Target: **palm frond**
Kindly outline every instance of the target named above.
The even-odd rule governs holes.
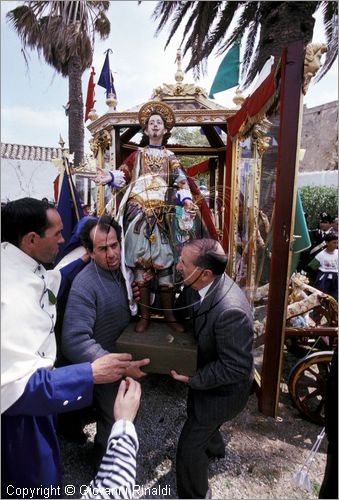
[[[209,51],[210,54],[214,47],[217,47],[220,42],[224,39],[228,29],[237,11],[245,5],[245,2],[231,1],[233,2],[226,2],[224,7],[219,15],[220,19],[216,27],[211,33],[208,45],[206,47],[206,51]]]
[[[313,14],[317,8],[322,7],[326,38],[329,46],[324,65],[316,79],[320,79],[334,63],[338,52],[337,41],[338,7],[336,1],[248,1],[194,2],[158,1],[152,17],[160,20],[157,30],[158,34],[166,25],[170,24],[170,33],[166,42],[167,46],[180,26],[184,24],[184,32],[181,43],[184,44],[184,54],[191,53],[191,57],[185,71],[191,69],[198,74],[206,67],[208,58],[215,49],[217,55],[224,53],[239,37],[245,44],[242,71],[242,75],[245,79],[246,85],[250,83],[271,54],[279,58],[283,48],[293,42],[299,40],[303,40],[305,45],[311,40],[314,26]],[[236,25],[230,34],[228,28],[238,15]],[[243,10],[239,16],[239,8]],[[191,14],[187,16],[191,8]]]
[[[186,14],[191,7],[191,3],[189,2],[184,3],[186,4],[181,5],[181,8],[176,10],[178,11],[173,14],[173,20],[169,36],[167,40],[165,46],[165,50],[173,37],[183,20]]]
[[[94,22],[94,25],[96,33],[98,33],[101,39],[107,39],[110,33],[111,25],[111,24],[108,18],[104,13],[105,12],[101,12],[97,17]]]
[[[109,1],[65,0],[61,1],[30,1],[21,6],[14,9],[7,14],[7,18],[20,37],[24,47],[37,50],[39,55],[43,55],[47,63],[51,65],[64,76],[67,76],[67,65],[69,60],[75,56],[79,56],[82,61],[81,72],[90,67],[93,55],[94,36],[97,32],[102,39],[108,38],[110,30],[110,23],[105,13],[109,7]]]
[[[250,65],[251,61],[257,53],[255,46],[258,34],[258,26],[251,26],[256,24],[255,20],[249,26],[244,53],[244,57],[242,61],[241,74],[241,79],[245,81],[245,76]]]
[[[151,17],[156,21],[160,16],[160,20],[157,28],[155,33],[156,37],[161,31],[164,27],[172,14],[178,7],[180,10],[181,2],[179,1],[159,1],[154,10]],[[189,4],[195,2],[186,2]]]
[[[325,59],[324,63],[319,72],[316,76],[314,80],[315,83],[321,80],[326,74],[332,66],[338,56],[338,5],[336,1],[324,1],[319,5],[322,11],[324,23],[325,31],[325,39],[328,44],[328,50],[325,55]]]
[[[38,46],[40,35],[40,29],[39,24],[32,10],[25,5],[18,7],[7,13],[6,17],[9,23],[18,34],[24,47],[34,48]]]
[[[219,14],[220,20],[216,28],[205,41],[200,54],[195,52],[187,69],[193,69],[203,61],[207,64],[207,59],[217,45],[222,43],[221,47],[217,50],[216,54],[221,55],[239,39],[242,40],[246,29],[253,20],[253,16],[256,11],[256,6],[257,2],[250,2],[246,5],[245,2],[232,2],[232,9],[225,9]],[[233,12],[233,17],[239,9],[243,9],[238,21],[238,23],[230,34],[226,36],[227,29],[232,20],[230,16]],[[222,26],[225,29],[223,37],[220,36]],[[215,37],[217,34],[217,40]]]
[[[258,18],[258,2],[248,2],[244,7],[236,24],[232,32],[228,36],[217,51],[217,55],[220,55],[226,51],[238,38],[242,40],[245,35],[246,30],[250,25],[255,32],[259,21]]]
[[[188,19],[185,26],[182,38],[182,42],[180,43],[183,43],[189,32],[192,28],[194,21],[197,17],[199,12],[199,8],[197,4],[199,2],[191,2],[191,6],[192,8],[195,7],[191,15]]]
[[[194,67],[199,75],[201,69],[203,73],[205,73],[206,65],[204,54],[204,46],[209,36],[209,29],[215,20],[217,14],[220,6],[220,2],[196,2],[195,15],[195,19],[192,18],[192,26],[191,33],[185,44],[184,51],[184,55],[191,48],[191,59],[186,67],[186,71]],[[200,61],[196,65],[195,61]]]
[[[7,19],[22,40],[24,57],[27,62],[25,48],[36,49],[39,56],[43,56],[46,62],[64,77],[69,77],[69,98],[71,103],[69,114],[69,149],[75,153],[75,161],[77,165],[82,160],[84,150],[83,109],[83,100],[81,88],[81,77],[85,69],[92,65],[94,41],[96,32],[103,38],[107,38],[110,30],[110,23],[105,13],[109,9],[110,2],[97,0],[52,0],[48,1],[38,0],[31,0],[7,13]]]
[[[315,21],[313,17],[314,12],[317,6],[317,2],[261,2],[257,20],[260,22],[260,35],[258,43],[258,50],[256,50],[247,68],[246,79],[242,84],[245,89],[252,82],[256,75],[262,68],[268,58],[272,55],[278,60],[281,54],[282,49],[293,42],[302,40],[305,45],[311,40]]]

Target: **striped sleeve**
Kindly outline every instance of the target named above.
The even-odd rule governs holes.
[[[114,423],[108,442],[106,453],[103,458],[98,473],[87,488],[82,497],[84,499],[101,499],[105,498],[120,499],[129,499],[133,497],[136,475],[136,456],[139,445],[135,428],[132,422],[124,420],[120,420]]]

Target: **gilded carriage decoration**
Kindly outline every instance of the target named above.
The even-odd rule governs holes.
[[[328,51],[327,44],[323,43],[311,43],[306,46],[304,64],[304,79],[302,88],[304,96],[307,93],[310,81],[316,74],[319,70],[321,66],[321,58],[324,53]]]
[[[260,212],[260,186],[263,155],[270,145],[271,139],[267,134],[272,123],[265,116],[253,126],[246,138],[239,134],[234,142],[233,148],[231,206],[231,215],[228,272],[231,277],[244,289],[249,301],[252,305],[258,282],[258,249],[264,246],[265,242],[259,228]]]
[[[305,51],[302,42],[295,42],[283,50],[281,57],[261,85],[245,99],[238,88],[233,100],[237,108],[227,109],[208,99],[206,90],[193,83],[185,83],[180,49],[176,57],[177,69],[174,83],[165,83],[156,87],[148,100],[169,105],[175,116],[175,127],[198,127],[206,137],[209,146],[198,146],[172,143],[167,146],[178,156],[207,156],[210,194],[208,206],[216,228],[215,233],[228,253],[228,273],[242,289],[252,307],[255,320],[256,348],[262,348],[260,369],[256,372],[257,391],[259,395],[259,409],[266,415],[276,416],[278,411],[279,387],[285,338],[296,334],[290,331],[289,321],[293,311],[306,304],[310,305],[310,298],[303,304],[290,304],[291,268],[294,236],[296,197],[296,178],[298,171],[302,99],[312,78],[321,66],[320,57],[326,50],[325,44],[310,44]],[[142,104],[122,112],[108,102],[108,111],[91,122],[88,128],[92,135],[91,148],[97,167],[115,169],[139,146],[141,131],[139,116]],[[111,198],[111,192],[106,187],[96,199],[99,215]],[[336,309],[333,303],[322,297],[322,307]],[[327,325],[316,330],[323,335],[328,333]],[[338,334],[331,323],[332,337]],[[217,126],[222,131],[222,135],[217,132]],[[114,206],[109,209],[114,215]]]
[[[153,102],[156,109],[157,104],[166,104],[174,113],[176,127],[191,127],[198,128],[206,137],[206,146],[195,146],[191,144],[168,144],[169,149],[177,155],[202,156],[210,158],[209,174],[212,193],[210,199],[209,204],[216,222],[216,230],[222,239],[223,211],[220,195],[223,191],[224,181],[226,146],[226,119],[235,113],[235,109],[228,109],[209,99],[207,91],[194,83],[185,83],[184,78],[181,50],[178,48],[176,60],[175,83],[164,83],[153,90],[149,99],[145,99],[146,103]],[[145,111],[143,103],[125,111],[109,108],[107,112],[90,123],[88,128],[92,135],[91,146],[94,155],[97,159],[97,165],[102,164],[101,168],[117,169],[129,155],[138,148],[141,132],[140,123],[143,123]],[[113,207],[111,195],[106,188],[97,201],[102,210],[109,201]],[[98,157],[98,148],[105,152],[106,158]],[[105,130],[106,143],[100,135]],[[217,132],[216,126],[224,133]],[[107,149],[102,149],[105,143]],[[105,190],[104,201],[102,195]]]

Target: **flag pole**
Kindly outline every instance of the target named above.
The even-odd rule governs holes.
[[[75,195],[71,178],[70,170],[68,160],[64,153],[64,145],[65,143],[60,134],[60,138],[59,143],[61,147],[62,151],[62,155],[64,168],[66,173],[73,202],[76,216],[77,218],[78,223],[80,219],[78,208],[76,201],[75,196]]]

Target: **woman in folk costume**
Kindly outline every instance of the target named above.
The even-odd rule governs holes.
[[[174,295],[173,291],[174,281],[175,245],[185,238],[192,228],[197,206],[193,204],[191,192],[186,181],[186,176],[174,154],[163,145],[169,137],[169,133],[175,122],[175,117],[172,109],[164,103],[152,101],[142,106],[139,112],[139,121],[148,143],[145,147],[140,147],[125,160],[118,170],[107,172],[100,171],[94,182],[100,185],[108,184],[112,187],[121,188],[128,185],[119,207],[118,220],[123,228],[122,251],[122,268],[127,267],[133,269],[134,277],[140,288],[140,307],[141,319],[136,323],[135,331],[142,333],[148,328],[150,316],[150,282],[144,277],[156,275],[165,319],[174,332],[183,332],[183,326],[177,322],[173,313]],[[180,213],[184,220],[180,224],[175,220],[177,204],[182,207]],[[179,237],[177,227],[183,228]]]

